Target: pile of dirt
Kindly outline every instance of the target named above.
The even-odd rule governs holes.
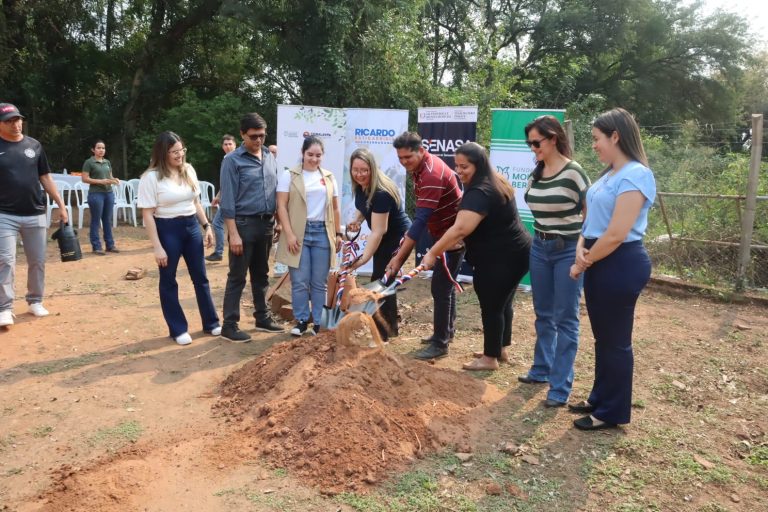
[[[398,356],[380,348],[366,348],[355,344],[338,344],[332,331],[309,339],[305,338],[277,345],[229,376],[222,385],[222,397],[214,407],[219,413],[233,420],[254,438],[257,452],[277,467],[287,468],[328,494],[348,490],[360,492],[382,480],[392,471],[443,446],[454,444],[459,451],[471,451],[472,429],[481,428],[488,411],[487,405],[501,397],[496,388],[469,376]]]

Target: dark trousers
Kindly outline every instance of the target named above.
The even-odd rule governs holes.
[[[246,274],[250,272],[250,278],[254,307],[254,316],[257,322],[265,320],[269,315],[269,310],[266,303],[266,295],[268,287],[269,260],[274,230],[274,220],[253,216],[246,217],[236,217],[235,222],[239,235],[243,242],[243,252],[239,255],[235,255],[229,250],[229,270],[225,289],[223,305],[223,320],[225,326],[234,326],[240,321],[240,301],[246,281]]]
[[[588,400],[595,408],[593,416],[602,421],[614,424],[625,424],[630,422],[633,369],[632,333],[635,307],[638,297],[650,278],[651,262],[641,240],[622,244],[607,257],[593,264],[584,274],[584,289],[587,308],[595,341],[595,374],[593,387]],[[585,247],[590,248],[595,240],[586,240]]]
[[[204,331],[210,331],[219,326],[219,320],[211,296],[208,278],[206,274],[202,234],[196,218],[192,216],[169,219],[156,218],[155,221],[159,240],[167,255],[168,263],[166,267],[159,267],[159,290],[161,306],[171,337],[176,337],[188,331],[187,321],[179,301],[176,277],[179,260],[183,257],[194,287],[198,307]]]
[[[398,317],[397,294],[393,294],[384,299],[374,319],[381,337],[385,342],[390,336],[395,337],[399,335],[398,324]],[[371,276],[371,283],[380,279],[384,276],[386,266],[392,257],[394,252],[398,249],[398,242],[390,244],[381,244],[373,255],[373,268]]]
[[[447,264],[450,277],[446,271],[445,266],[442,260],[438,260],[433,270],[431,285],[431,292],[433,300],[433,332],[432,339],[434,344],[438,345],[447,346],[453,337],[455,330],[456,306],[456,290],[450,276],[455,280],[464,257],[465,249],[446,252]]]
[[[484,343],[483,355],[496,358],[501,356],[502,348],[511,345],[513,310],[512,304],[518,285],[529,269],[529,250],[525,249],[499,258],[494,258],[474,267],[473,285],[479,299],[483,329]]]

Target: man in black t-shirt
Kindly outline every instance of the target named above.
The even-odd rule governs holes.
[[[46,247],[47,209],[46,193],[55,201],[59,208],[61,221],[69,223],[67,210],[50,175],[50,168],[42,145],[36,140],[23,134],[23,117],[14,105],[0,102],[0,327],[6,327],[13,324],[14,279],[16,259],[16,239],[21,235],[28,266],[28,272],[26,300],[32,315],[40,317],[50,314],[43,306],[45,251]]]

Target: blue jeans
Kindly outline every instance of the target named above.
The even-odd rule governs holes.
[[[651,273],[651,262],[642,241],[624,242],[614,252],[594,264],[585,272],[584,283],[586,304],[595,341],[595,375],[593,387],[588,400],[595,408],[591,415],[602,421],[614,424],[625,424],[630,422],[634,357],[633,359],[632,336],[635,306],[639,296],[649,280]],[[585,246],[590,249],[595,240],[585,240]]]
[[[168,219],[156,218],[155,221],[160,242],[167,255],[168,261],[167,267],[159,267],[159,290],[161,307],[168,327],[170,336],[174,338],[189,331],[187,321],[179,301],[176,274],[179,262],[182,256],[186,263],[189,275],[193,283],[198,307],[204,331],[209,332],[220,325],[213,303],[205,267],[203,241],[200,227],[195,216],[191,216]]]
[[[224,239],[225,231],[224,229],[225,225],[224,220],[222,216],[220,208],[217,208],[216,212],[212,221],[213,230],[215,235],[215,246],[214,253],[220,256],[224,255],[223,254],[225,238]]]
[[[301,252],[299,268],[289,267],[292,288],[291,292],[293,313],[297,321],[308,321],[310,314],[310,300],[312,318],[314,322],[319,324],[326,298],[327,280],[330,264],[331,248],[324,222],[314,221],[307,221]]]
[[[113,192],[88,191],[88,206],[90,210],[91,219],[90,226],[90,241],[94,251],[102,249],[99,234],[99,227],[103,228],[105,244],[107,249],[113,249],[115,245],[112,232],[112,224],[115,200]]]
[[[573,368],[578,346],[579,328],[579,301],[583,279],[574,280],[569,277],[570,266],[574,263],[577,241],[560,239],[546,240],[534,237],[530,257],[530,273],[534,310],[536,315],[535,326],[537,337],[535,347],[533,364],[528,373],[529,378],[549,382],[550,386],[547,398],[560,402],[566,402],[572,390],[574,375]]]

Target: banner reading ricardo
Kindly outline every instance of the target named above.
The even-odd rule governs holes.
[[[477,106],[460,106],[458,107],[427,107],[418,109],[418,132],[421,136],[424,148],[432,154],[441,158],[451,169],[455,169],[454,151],[464,143],[476,141],[477,119]],[[429,249],[434,241],[426,230],[418,242],[416,249],[416,262],[419,263],[422,257]],[[471,282],[472,268],[468,263],[464,262],[459,273],[459,282]]]
[[[515,190],[515,198],[518,210],[523,223],[529,231],[533,234],[533,216],[524,199],[524,194],[527,187],[528,178],[535,166],[535,158],[530,148],[526,145],[525,126],[536,118],[543,115],[551,115],[555,117],[563,124],[565,116],[565,110],[507,109],[492,109],[491,134],[491,148],[490,157],[492,165],[508,180]],[[530,287],[530,278],[527,274],[520,284]]]

